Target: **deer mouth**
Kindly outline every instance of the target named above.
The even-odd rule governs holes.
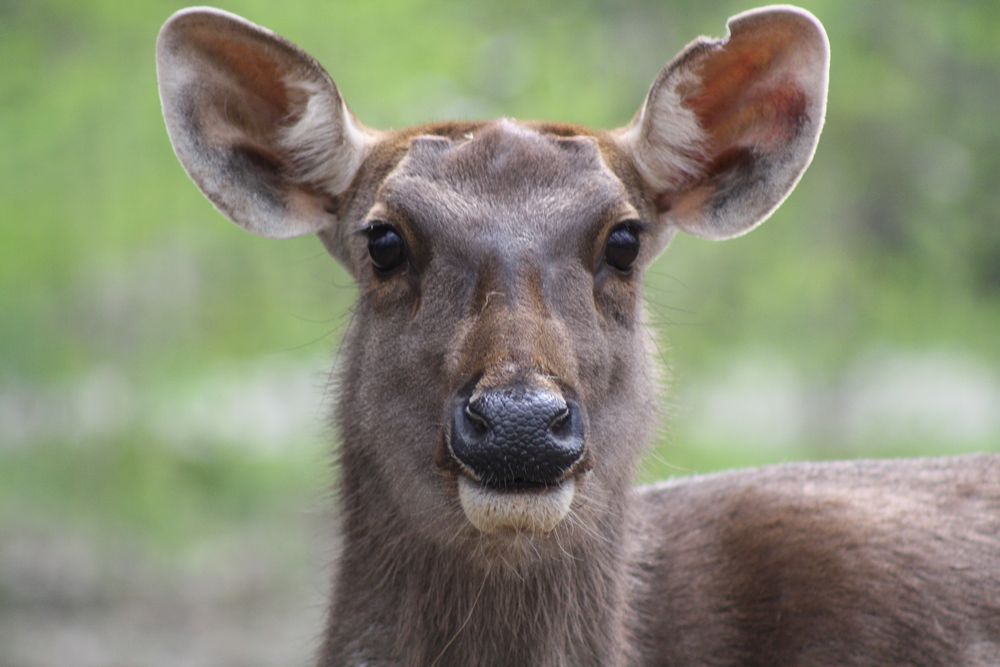
[[[568,515],[576,490],[576,483],[573,477],[555,485],[540,485],[535,483],[511,484],[501,488],[486,486],[464,475],[458,475],[458,492],[460,504],[468,520],[482,533],[494,533],[505,530],[535,533],[549,533]]]

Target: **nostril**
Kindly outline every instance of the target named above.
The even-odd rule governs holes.
[[[466,418],[469,422],[476,433],[480,435],[485,435],[489,430],[489,424],[483,416],[474,411],[471,405],[467,404],[464,409],[464,413]]]
[[[477,410],[475,405],[466,400],[460,400],[455,405],[452,420],[452,437],[455,442],[452,448],[457,443],[460,449],[467,447],[479,447],[490,438],[491,422]]]
[[[570,417],[570,408],[567,406],[553,418],[549,425],[549,430],[553,435],[560,436],[564,436],[569,435],[572,428]]]

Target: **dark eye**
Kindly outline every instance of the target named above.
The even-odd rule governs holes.
[[[623,272],[630,271],[639,253],[640,241],[633,223],[623,223],[613,229],[606,242],[605,255],[605,260],[611,267]]]
[[[376,224],[368,229],[368,250],[373,265],[378,272],[382,274],[391,273],[402,265],[406,258],[405,245],[401,236],[394,228],[387,224]]]

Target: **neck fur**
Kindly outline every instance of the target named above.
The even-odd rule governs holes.
[[[625,507],[609,511],[589,538],[517,564],[471,552],[462,545],[443,546],[429,542],[403,520],[378,479],[350,470],[350,456],[344,456],[342,499],[344,522],[343,550],[335,583],[335,597],[320,665],[417,665],[526,664],[553,667],[576,665],[625,665],[624,649],[629,616],[626,606]]]

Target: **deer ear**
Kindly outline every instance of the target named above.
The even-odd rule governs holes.
[[[237,16],[209,8],[191,8],[174,14],[162,28],[157,43],[157,70],[159,90],[168,133],[178,159],[201,190],[223,214],[253,233],[272,238],[285,238],[323,231],[335,223],[331,210],[334,197],[348,188],[364,157],[372,135],[354,119],[327,73],[308,55],[276,35]]]
[[[790,192],[812,159],[824,119],[828,79],[829,47],[824,29],[815,17],[801,9],[779,6],[739,14],[728,21],[729,36],[723,40],[697,39],[660,72],[634,122],[616,133],[618,144],[629,154],[651,195],[661,219],[689,233],[709,239],[728,239],[745,233],[762,223]]]

